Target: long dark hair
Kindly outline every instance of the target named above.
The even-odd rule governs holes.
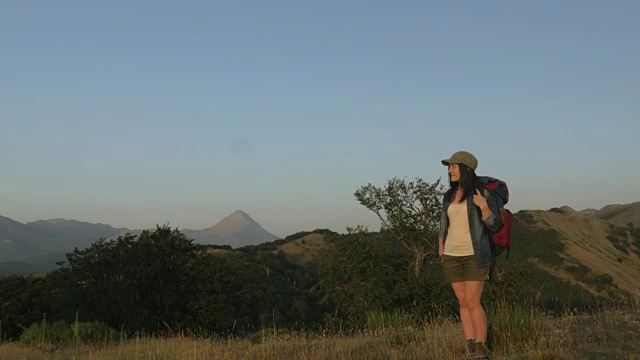
[[[450,188],[447,192],[445,196],[448,201],[452,202],[455,197],[456,192],[460,187],[463,191],[462,200],[466,200],[469,196],[473,196],[476,189],[480,188],[480,183],[478,177],[473,169],[464,164],[458,164],[460,175],[459,182],[452,182],[449,175],[449,182]]]

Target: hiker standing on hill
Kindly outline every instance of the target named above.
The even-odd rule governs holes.
[[[465,150],[454,153],[449,159],[442,160],[442,164],[448,167],[450,187],[444,196],[439,239],[439,254],[442,259],[446,279],[451,285],[460,305],[460,318],[472,359],[488,359],[489,351],[486,344],[487,336],[487,322],[485,312],[480,302],[485,284],[489,278],[493,257],[490,238],[487,230],[496,232],[502,225],[496,202],[491,196],[485,199],[483,188],[475,172],[478,162],[475,156]]]

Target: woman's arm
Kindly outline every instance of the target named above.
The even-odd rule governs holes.
[[[497,202],[496,196],[489,196],[486,199],[481,192],[476,188],[476,192],[473,197],[473,201],[475,205],[479,207],[482,213],[482,220],[486,227],[493,232],[497,231],[503,225],[502,220],[499,214],[499,206]]]
[[[446,228],[448,225],[447,216],[445,208],[446,208],[446,200],[447,196],[445,195],[443,199],[442,206],[440,223],[439,236],[439,245],[438,249],[439,253],[440,256],[444,254],[444,240]]]

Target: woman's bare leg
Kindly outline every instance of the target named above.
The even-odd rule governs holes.
[[[466,289],[466,282],[456,282],[451,284],[460,306],[460,317],[463,329],[466,339],[475,339],[477,340],[472,318],[470,310],[468,306],[467,300]]]
[[[466,281],[464,284],[464,290],[465,302],[470,315],[471,321],[473,325],[474,333],[476,341],[482,342],[487,340],[487,321],[485,312],[480,302],[485,283],[485,281]]]

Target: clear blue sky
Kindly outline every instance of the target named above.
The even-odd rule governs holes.
[[[378,230],[377,218],[354,200],[353,191],[370,182],[379,186],[394,176],[446,181],[446,168],[439,162],[461,148],[475,153],[479,159],[478,173],[506,179],[512,192],[511,210],[544,209],[565,204],[579,209],[640,200],[640,2],[634,1],[257,1],[220,2],[216,1],[15,1],[0,3],[0,215],[22,222],[53,218],[64,218],[131,228],[146,228],[163,223],[198,230],[212,225],[238,208],[246,212],[273,234],[284,236],[299,231],[326,227],[342,233],[347,226],[363,224]]]

